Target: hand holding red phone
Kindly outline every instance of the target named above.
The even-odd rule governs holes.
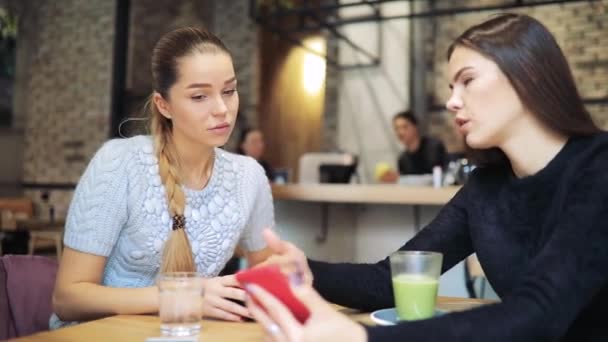
[[[367,340],[367,335],[363,327],[344,315],[338,312],[315,291],[310,285],[304,283],[299,286],[290,286],[291,292],[306,308],[309,312],[309,316],[305,323],[300,322],[281,301],[263,288],[255,285],[247,285],[247,291],[252,299],[256,297],[256,301],[248,299],[247,306],[256,321],[265,328],[266,336],[266,341],[279,342],[302,342],[335,341],[362,342]]]
[[[263,288],[270,293],[288,307],[296,319],[304,324],[310,315],[309,310],[296,297],[291,290],[289,281],[286,275],[283,274],[278,265],[270,265],[268,266],[259,267],[236,273],[236,280],[244,287],[253,284]],[[252,300],[256,300],[255,295]],[[258,301],[258,305],[263,306]]]

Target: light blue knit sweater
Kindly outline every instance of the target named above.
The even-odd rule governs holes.
[[[65,229],[64,244],[72,249],[91,254],[107,257],[102,284],[111,287],[135,288],[153,285],[160,266],[163,245],[171,230],[171,222],[164,190],[160,179],[157,160],[153,152],[152,138],[148,136],[137,136],[129,139],[115,139],[104,144],[91,161],[79,182],[69,209]],[[217,148],[211,179],[203,190],[184,189],[186,196],[186,231],[190,241],[198,271],[208,277],[217,276],[232,255],[238,243],[246,251],[256,251],[266,247],[260,232],[265,228],[274,226],[274,217],[271,190],[263,169],[254,159],[229,153]],[[52,329],[66,324],[53,315],[50,324]]]

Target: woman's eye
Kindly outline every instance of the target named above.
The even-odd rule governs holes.
[[[198,101],[203,100],[205,96],[203,95],[194,95],[196,96],[191,96],[191,99]]]
[[[230,90],[224,91],[224,94],[230,96],[234,94],[234,92],[235,94],[237,90],[236,89],[232,89]]]
[[[469,79],[465,79],[463,82],[463,83],[466,87],[473,79],[471,78],[467,78]]]

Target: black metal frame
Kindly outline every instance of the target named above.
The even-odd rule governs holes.
[[[250,16],[255,22],[286,40],[326,59],[329,66],[341,68],[349,68],[378,66],[381,60],[380,51],[380,43],[375,54],[367,51],[339,32],[338,27],[351,24],[370,22],[378,22],[390,20],[424,18],[497,10],[506,10],[521,7],[531,7],[579,2],[596,2],[600,0],[550,0],[530,2],[523,0],[513,0],[500,5],[461,7],[442,9],[434,9],[401,15],[383,15],[378,6],[383,3],[400,1],[405,2],[426,1],[428,0],[364,0],[356,2],[340,4],[337,0],[332,4],[327,5],[311,6],[308,1],[302,1],[303,5],[292,8],[286,8],[281,5],[278,0],[274,0],[274,4],[263,14],[258,11],[259,0],[250,0]],[[371,63],[359,63],[352,65],[341,65],[336,61],[305,46],[301,41],[290,34],[327,30],[334,36],[371,59]],[[344,19],[340,19],[337,14],[338,10],[349,7],[360,7],[362,6],[371,6],[374,11],[373,15]],[[290,28],[284,28],[276,25],[279,19],[293,18],[297,26]],[[308,19],[312,20],[316,24],[310,25]]]
[[[375,53],[370,52],[358,45],[345,35],[338,31],[331,21],[324,19],[324,16],[337,17],[336,13],[326,13],[344,7],[349,7],[361,5],[372,6],[374,13],[374,17],[381,18],[381,13],[376,3],[395,1],[404,1],[402,0],[387,0],[365,1],[357,3],[340,4],[311,7],[306,0],[301,8],[288,9],[281,6],[277,0],[274,3],[274,10],[268,15],[263,15],[257,10],[259,1],[255,0],[250,0],[250,18],[266,29],[276,34],[281,38],[305,49],[306,51],[324,58],[329,66],[335,67],[341,69],[347,69],[379,66],[381,58],[381,31],[379,26],[377,30],[377,44]],[[353,49],[366,56],[370,61],[367,63],[357,63],[344,65],[324,54],[320,53],[305,46],[301,40],[291,34],[307,32],[321,31],[326,30],[331,34],[348,45]],[[298,28],[283,28],[276,24],[281,19],[287,17],[293,17],[294,15],[298,23]],[[307,19],[314,21],[318,25],[313,29],[306,29],[306,23]]]
[[[413,13],[401,15],[389,16],[365,16],[337,21],[331,24],[335,26],[341,26],[349,24],[373,21],[381,21],[401,19],[424,18],[461,14],[466,13],[499,10],[505,10],[522,7],[531,7],[569,3],[582,2],[596,2],[600,0],[549,0],[538,2],[527,2],[523,0],[514,0],[513,2],[497,5],[462,7],[458,7],[443,9],[434,9],[417,13]],[[386,2],[399,1],[399,0],[377,0],[375,1],[365,1],[364,4],[378,4]],[[317,27],[310,27],[311,30],[320,29]],[[402,1],[412,2],[416,0],[400,0]],[[294,14],[287,10],[287,14],[294,15]]]
[[[119,137],[118,127],[124,118],[126,73],[127,73],[127,63],[128,41],[130,13],[130,0],[116,0],[116,10],[114,47],[112,81],[110,132],[110,137]]]

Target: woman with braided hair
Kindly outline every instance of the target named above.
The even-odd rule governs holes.
[[[239,103],[236,76],[229,51],[219,39],[207,31],[193,28],[182,28],[170,32],[161,38],[153,50],[152,65],[154,91],[147,106],[151,124],[151,135],[112,140],[104,144],[91,161],[78,184],[67,217],[64,241],[66,247],[62,258],[53,299],[55,314],[50,320],[52,329],[70,322],[78,322],[115,314],[134,314],[153,313],[158,310],[158,289],[154,284],[157,273],[171,271],[197,271],[205,275],[204,315],[237,322],[250,315],[249,310],[233,301],[246,299],[233,276],[217,277],[238,244],[245,253],[250,266],[264,261],[270,253],[261,235],[261,230],[274,225],[272,198],[269,185],[262,167],[252,158],[229,153],[218,148],[226,143],[234,126]]]

